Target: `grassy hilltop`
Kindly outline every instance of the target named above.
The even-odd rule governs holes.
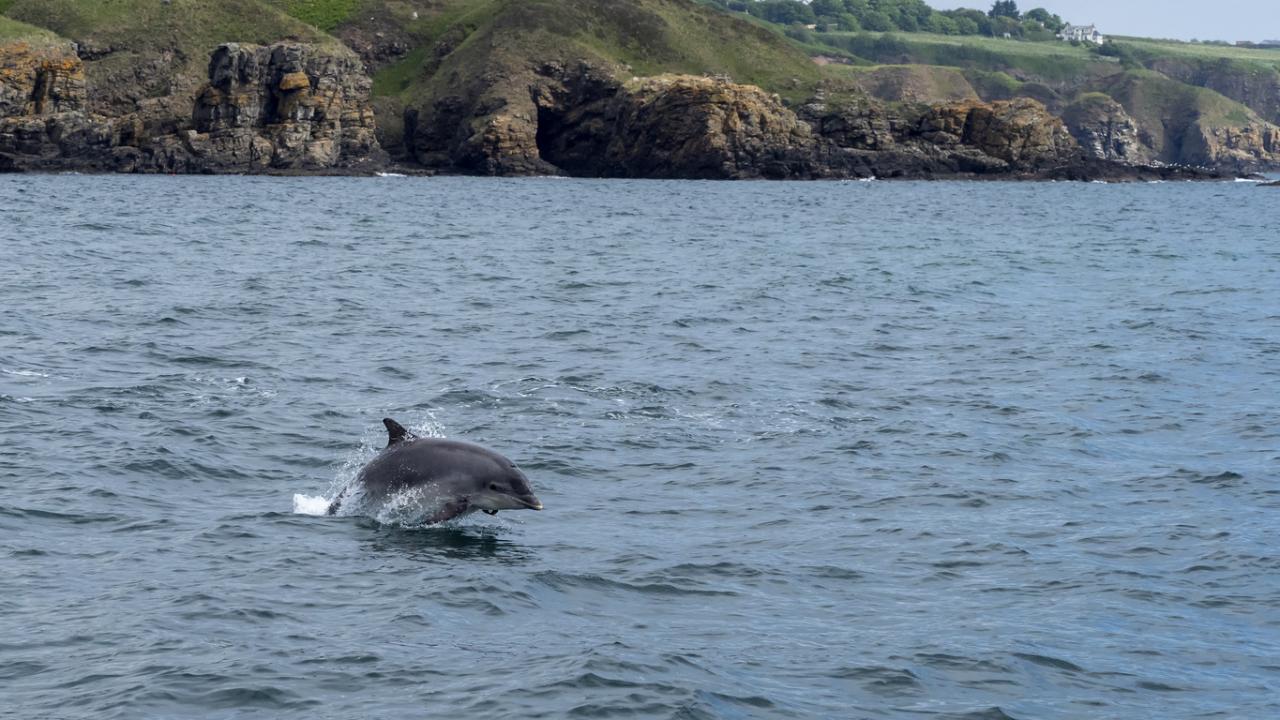
[[[1218,129],[1253,132],[1280,123],[1280,51],[1118,37],[1105,50],[1057,41],[1027,17],[999,21],[1019,37],[984,37],[972,13],[934,11],[914,0],[871,5],[894,9],[886,31],[870,29],[882,22],[873,15],[822,20],[815,28],[769,21],[746,2],[675,0],[155,0],[0,0],[0,41],[77,41],[98,90],[99,107],[121,109],[148,98],[189,93],[202,81],[211,49],[221,42],[266,43],[285,39],[326,45],[359,54],[371,74],[384,143],[395,146],[406,109],[434,107],[446,99],[516,91],[529,71],[547,63],[592,62],[620,78],[675,73],[728,76],[737,82],[757,85],[795,105],[821,90],[829,96],[873,96],[883,102],[938,102],[966,98],[993,100],[1032,96],[1055,112],[1094,104],[1100,94],[1117,102],[1138,123],[1156,158],[1179,160],[1184,138]]]

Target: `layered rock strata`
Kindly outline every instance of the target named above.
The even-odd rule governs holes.
[[[84,65],[71,44],[39,48],[17,43],[0,49],[0,166],[12,169],[177,172],[226,172],[321,171],[382,163],[386,160],[377,143],[369,95],[371,82],[354,55],[309,45],[284,43],[264,47],[229,44],[218,47],[210,58],[207,83],[183,103],[179,97],[137,105],[134,112],[112,117],[90,112]],[[187,115],[166,118],[156,109],[187,106]]]
[[[357,57],[321,52],[309,45],[282,44],[265,47],[227,44],[216,49],[209,62],[209,82],[197,95],[193,111],[194,128],[183,138],[198,166],[215,171],[285,169],[313,170],[336,167],[369,158],[378,152],[372,109],[368,100],[371,84]]]
[[[1094,158],[1136,164],[1150,163],[1155,156],[1143,139],[1137,124],[1118,102],[1100,93],[1085,96],[1065,108],[1062,117],[1072,134],[1084,150]]]

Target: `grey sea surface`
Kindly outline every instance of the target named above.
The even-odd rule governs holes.
[[[25,718],[1018,718],[1275,718],[1280,707],[1280,194],[1248,184],[752,183],[471,179],[4,176],[0,191],[0,715]],[[520,463],[547,508],[424,527],[315,514],[385,442],[384,415],[427,433],[481,442]]]

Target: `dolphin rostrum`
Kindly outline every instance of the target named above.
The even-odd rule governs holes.
[[[499,454],[470,443],[437,438],[418,438],[392,419],[386,417],[383,421],[389,435],[388,445],[359,472],[353,485],[344,490],[328,509],[328,515],[335,515],[352,490],[362,492],[365,503],[380,503],[407,491],[420,491],[431,499],[433,509],[424,521],[428,523],[442,522],[479,510],[494,516],[499,510],[522,509],[542,510],[543,506],[532,491],[526,476],[513,462]]]

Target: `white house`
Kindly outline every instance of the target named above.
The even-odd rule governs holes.
[[[1105,43],[1105,37],[1098,31],[1094,25],[1084,26],[1078,26],[1067,24],[1061,31],[1057,37],[1062,40],[1069,41],[1073,40],[1081,42],[1088,42],[1099,45]]]

